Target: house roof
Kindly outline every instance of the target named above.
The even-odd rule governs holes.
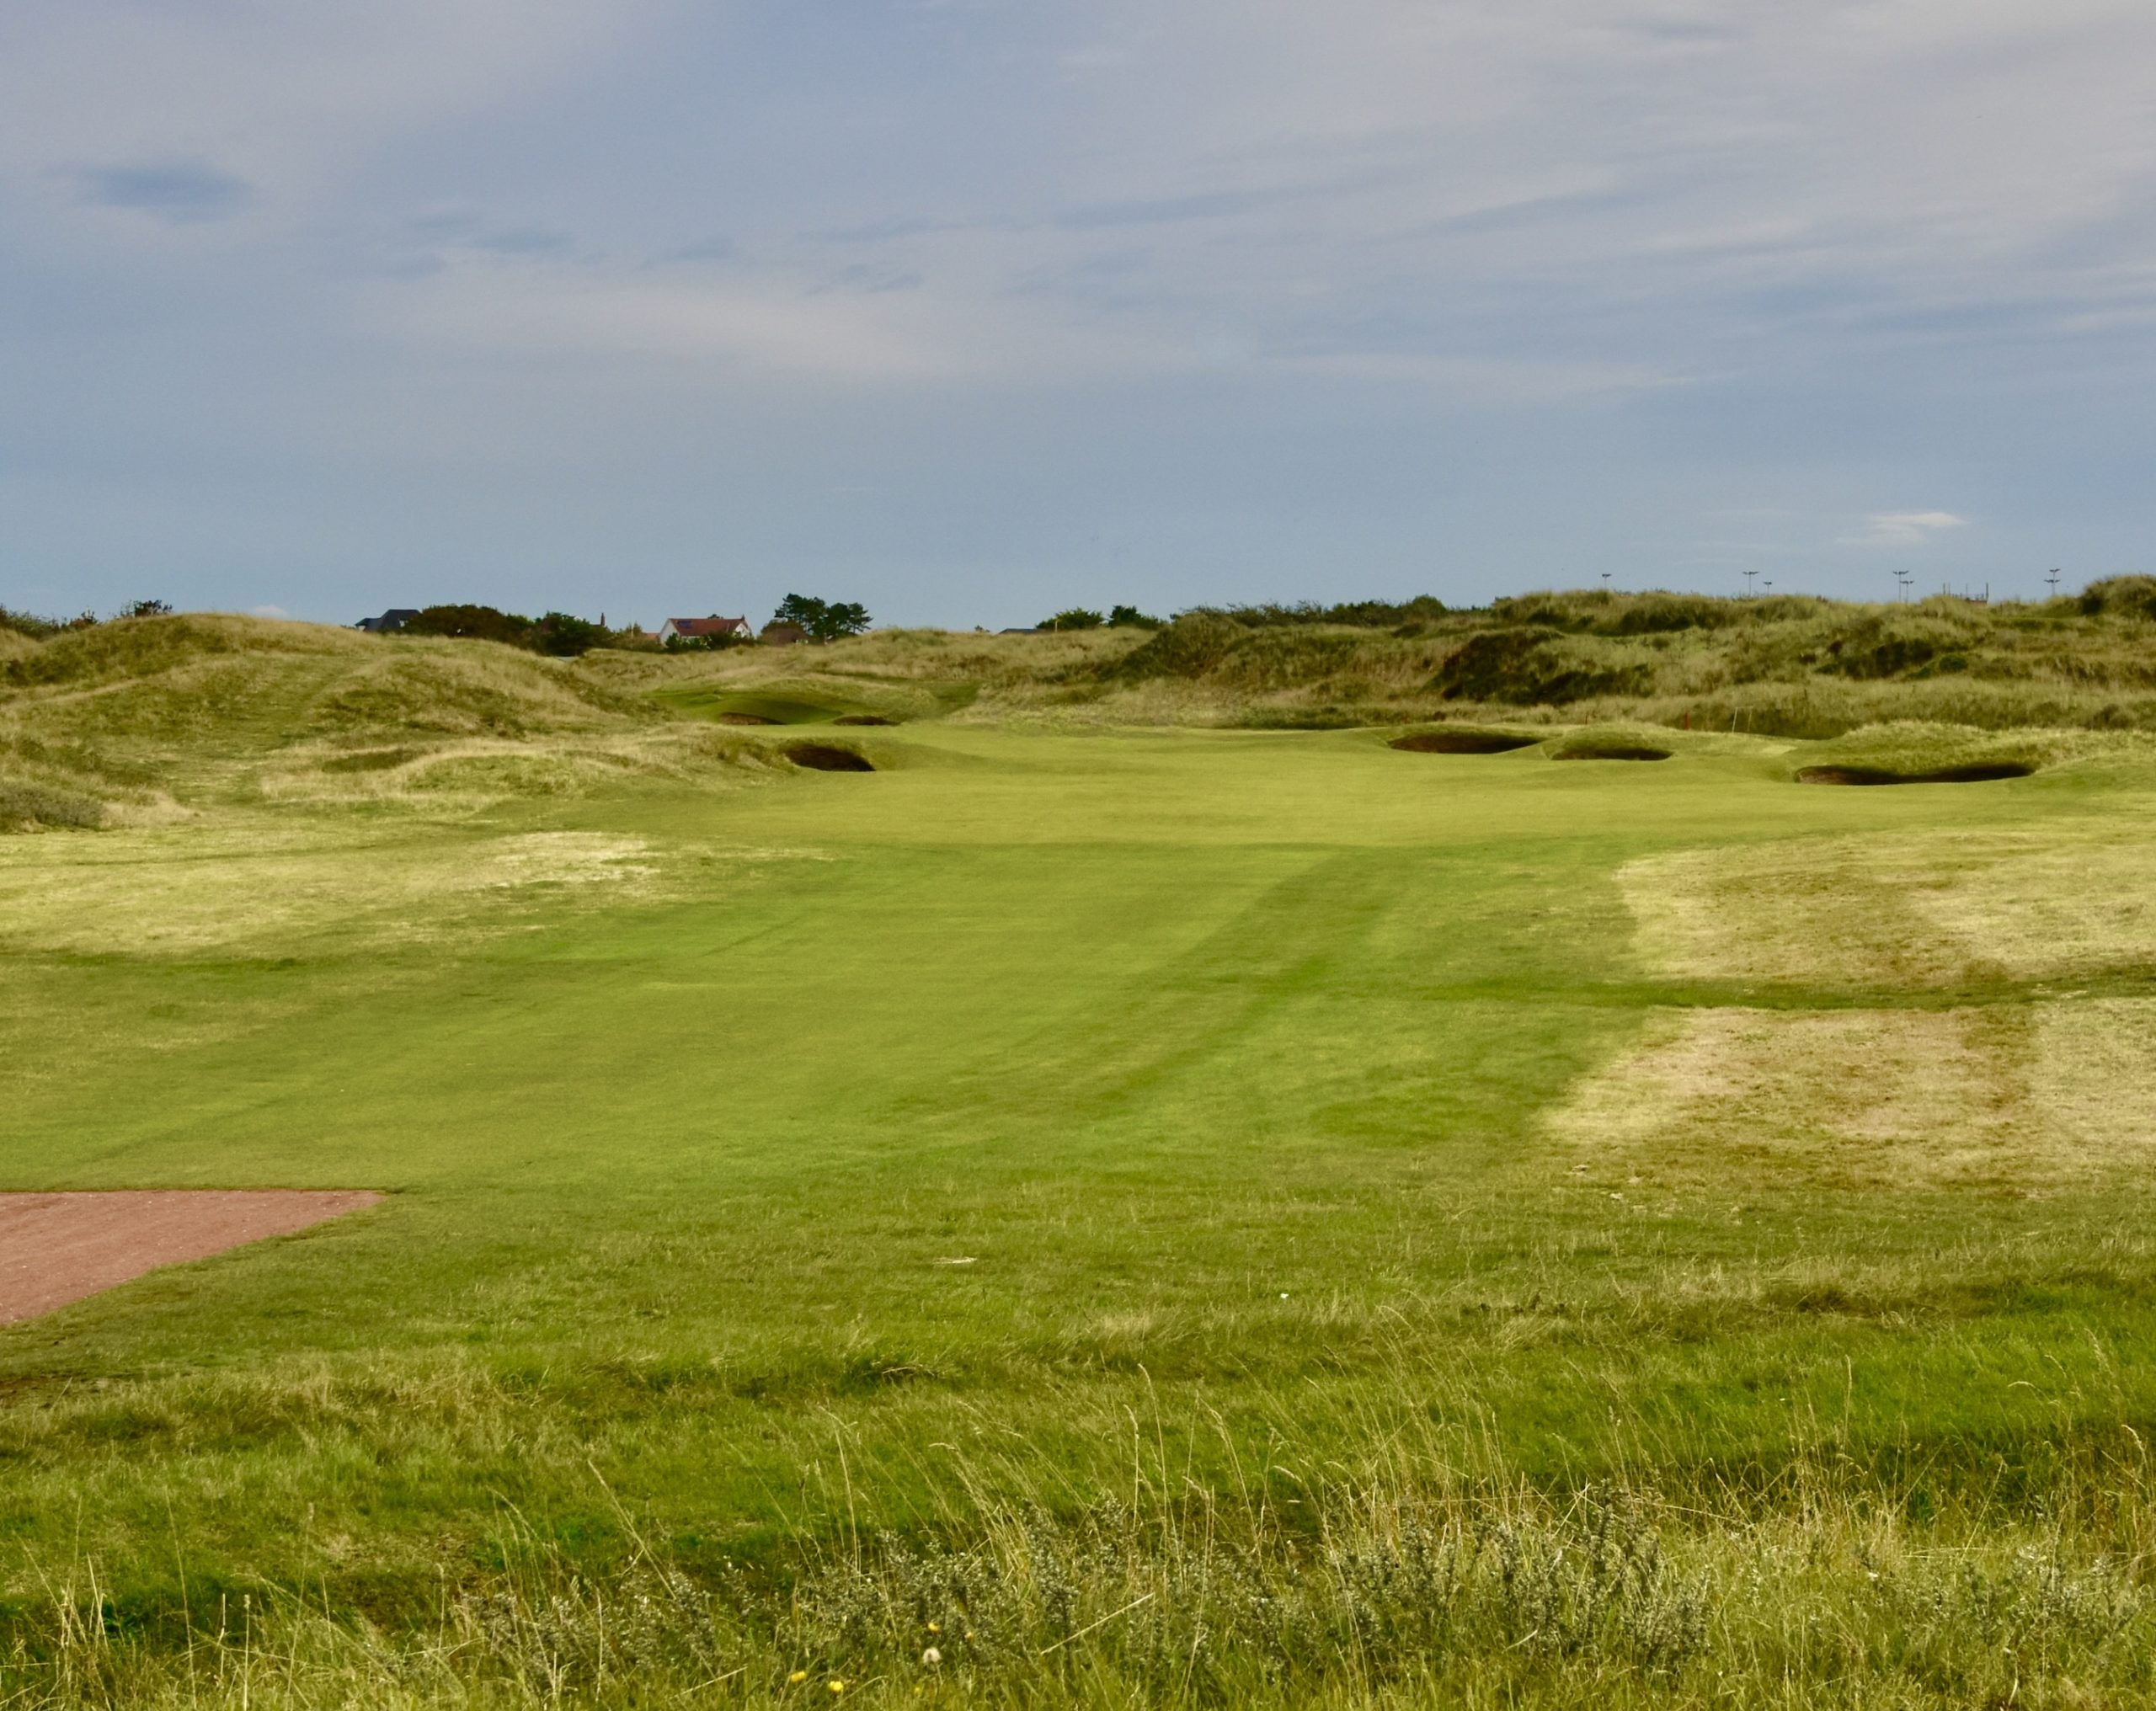
[[[729,633],[735,631],[745,631],[749,628],[744,617],[724,617],[715,615],[704,618],[670,618],[667,622],[677,634],[693,636],[707,636]]]

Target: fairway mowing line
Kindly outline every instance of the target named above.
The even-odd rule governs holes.
[[[151,1190],[0,1193],[0,1325],[35,1317],[168,1266],[206,1258],[237,1246],[302,1230],[378,1202],[383,1197],[372,1191],[219,1190]]]

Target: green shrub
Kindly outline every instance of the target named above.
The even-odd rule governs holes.
[[[857,602],[835,602],[788,593],[779,604],[770,623],[773,626],[794,626],[814,642],[827,642],[867,632],[873,620],[865,606]]]
[[[454,604],[426,607],[405,624],[401,633],[411,636],[487,640],[519,647],[531,648],[534,624],[531,618],[481,605]]]
[[[2087,616],[2103,614],[2145,621],[2156,619],[2156,578],[2137,574],[2109,578],[2089,584],[2080,597],[2080,610]]]
[[[1422,594],[1403,603],[1368,600],[1324,605],[1310,602],[1286,605],[1272,603],[1192,610],[1227,617],[1246,629],[1327,625],[1377,629],[1411,626],[1444,617],[1449,609],[1433,597]]]
[[[104,824],[104,811],[102,804],[89,797],[23,781],[0,781],[0,834],[41,828],[95,829]]]
[[[1471,637],[1444,661],[1431,685],[1444,699],[1484,701],[1517,705],[1562,706],[1592,698],[1646,694],[1652,689],[1652,674],[1643,664],[1620,660],[1600,661],[1556,645],[1546,636],[1524,630],[1486,632]]]
[[[98,622],[94,614],[86,612],[69,620],[47,618],[0,606],[0,631],[8,631],[37,640],[44,640],[67,631],[88,627]]]

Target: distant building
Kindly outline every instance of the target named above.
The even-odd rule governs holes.
[[[371,633],[389,633],[401,631],[411,621],[419,616],[419,609],[390,609],[379,616],[360,621],[355,627]]]
[[[807,632],[798,625],[775,622],[766,626],[758,638],[764,645],[787,646],[804,642],[809,639]]]
[[[724,617],[715,615],[703,618],[668,618],[657,632],[660,643],[680,640],[702,639],[708,641],[728,638],[750,639],[752,632],[744,617]]]

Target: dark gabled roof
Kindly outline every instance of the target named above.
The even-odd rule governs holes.
[[[356,626],[363,630],[377,632],[400,629],[419,615],[419,609],[389,609],[378,617],[361,621]]]
[[[707,636],[728,633],[737,631],[748,631],[745,617],[724,617],[714,615],[706,618],[671,618],[666,621],[680,634],[693,636]]]

